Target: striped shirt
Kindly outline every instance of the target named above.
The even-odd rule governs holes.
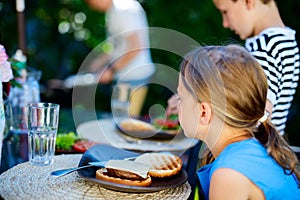
[[[245,46],[258,61],[264,69],[268,79],[268,85],[269,87],[267,96],[268,100],[272,102],[273,106],[272,116],[271,121],[277,128],[280,134],[284,134],[288,113],[295,93],[299,77],[299,67],[300,63],[299,58],[299,51],[295,36],[296,32],[288,27],[284,28],[276,27],[278,28],[270,28],[266,29],[257,36],[246,39]]]

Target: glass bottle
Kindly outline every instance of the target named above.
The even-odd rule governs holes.
[[[5,102],[6,124],[6,134],[3,141],[3,149],[1,163],[0,173],[18,164],[23,162],[28,161],[28,144],[27,121],[27,106],[29,103],[40,102],[40,90],[39,81],[41,77],[41,71],[28,67],[26,70],[26,75],[23,74],[22,78],[16,79],[20,86],[15,86],[10,88],[9,94],[7,99]]]

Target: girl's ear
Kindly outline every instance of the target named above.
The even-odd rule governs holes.
[[[208,125],[210,123],[212,115],[212,112],[210,104],[209,104],[205,102],[202,102],[198,104],[200,112],[199,118],[199,122],[203,125]]]

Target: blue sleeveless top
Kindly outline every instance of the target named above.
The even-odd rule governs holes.
[[[230,168],[244,175],[260,188],[263,192],[267,200],[287,199],[292,200],[300,199],[300,188],[296,187],[298,183],[295,174],[289,175],[285,174],[283,168],[279,166],[273,158],[269,156],[264,146],[260,142],[253,138],[245,140],[228,145],[221,153],[214,162],[200,168],[197,173],[203,191],[206,199],[209,199],[209,190],[211,177],[215,170],[222,168]]]

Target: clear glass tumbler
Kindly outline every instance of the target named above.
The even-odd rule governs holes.
[[[116,85],[115,86],[112,94],[111,103],[111,107],[112,115],[116,123],[119,125],[120,122],[125,119],[129,117],[130,117],[129,114],[130,98],[131,88],[129,84],[118,83],[120,84]]]
[[[59,116],[59,110],[60,106],[58,104],[48,103],[40,102],[42,103],[32,103],[28,105],[28,148],[29,162],[33,165],[40,166],[44,166],[53,163],[55,152],[55,147],[57,130],[58,126]]]

